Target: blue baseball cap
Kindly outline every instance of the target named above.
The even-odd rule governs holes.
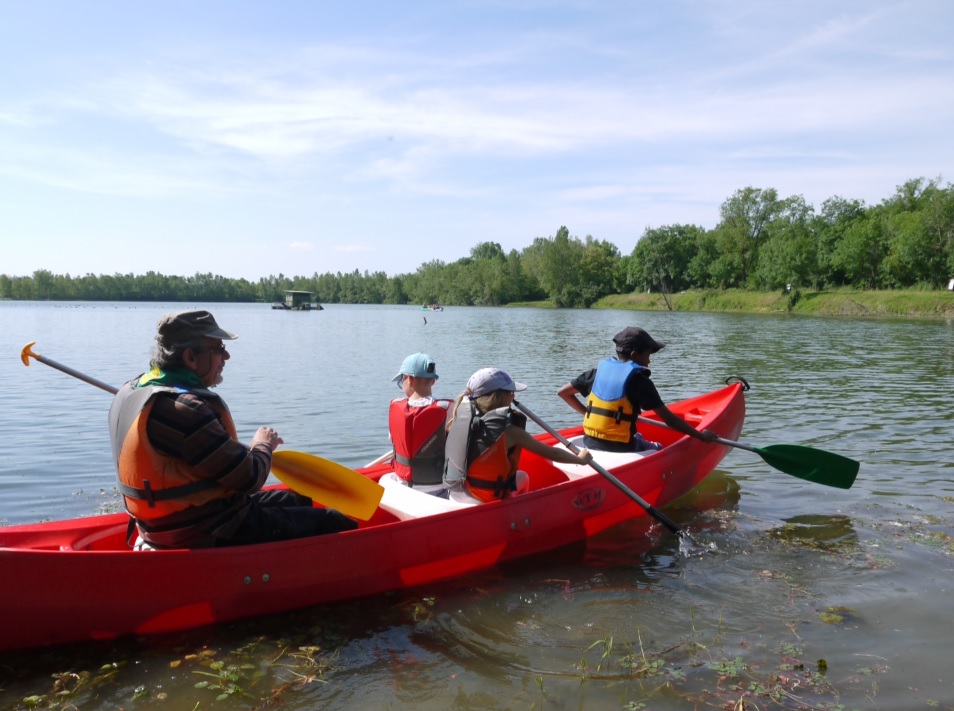
[[[432,379],[436,380],[439,376],[436,372],[436,362],[428,355],[424,353],[415,353],[405,358],[398,373],[391,381],[400,383],[405,375]]]

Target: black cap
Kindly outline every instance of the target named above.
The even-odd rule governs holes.
[[[655,340],[644,330],[638,327],[627,327],[615,335],[613,339],[618,352],[629,353],[636,351],[643,351],[648,350],[653,354],[665,347],[665,343],[659,342]]]
[[[225,340],[232,340],[238,338],[235,334],[220,328],[211,314],[204,310],[193,310],[169,313],[163,316],[158,322],[156,339],[162,346],[169,348],[197,341],[204,337]]]

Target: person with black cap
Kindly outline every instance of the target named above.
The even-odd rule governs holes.
[[[224,366],[231,357],[223,341],[237,339],[236,335],[219,327],[211,313],[202,309],[169,313],[158,321],[155,352],[148,371],[121,386],[109,412],[109,427],[121,494],[130,517],[130,539],[136,527],[143,542],[153,548],[202,548],[274,541],[354,529],[358,524],[336,510],[313,507],[311,499],[287,490],[261,491],[270,471],[273,450],[284,441],[272,427],[259,427],[248,446],[238,441],[235,425],[225,402],[210,389],[222,383]]]
[[[665,424],[678,431],[709,443],[717,436],[709,430],[697,430],[669,410],[663,402],[652,380],[649,368],[651,355],[665,347],[664,343],[655,340],[643,328],[627,327],[615,335],[616,355],[600,362],[597,368],[586,371],[561,387],[558,394],[570,407],[584,416],[584,445],[589,449],[618,452],[645,451],[662,449],[662,444],[645,440],[637,431],[636,423],[641,410],[651,410],[655,412]],[[585,404],[579,399],[578,394],[587,399]]]

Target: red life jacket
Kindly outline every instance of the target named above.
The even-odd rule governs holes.
[[[407,399],[401,398],[391,401],[389,409],[389,429],[394,451],[394,466],[396,475],[413,485],[436,485],[442,483],[445,448],[445,421],[451,400],[437,400],[423,407],[409,407]]]

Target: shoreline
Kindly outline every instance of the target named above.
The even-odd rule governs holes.
[[[588,308],[652,311],[773,314],[787,314],[859,318],[889,318],[939,320],[954,320],[954,290],[853,290],[845,289],[816,291],[760,292],[737,289],[721,290],[709,289],[705,290],[692,290],[666,295],[660,292],[617,294],[602,297]],[[559,309],[550,300],[524,301],[501,304],[499,308],[522,308]],[[28,303],[35,300],[26,301],[0,297],[0,303]],[[208,303],[254,303],[228,300],[208,301]],[[38,302],[53,303],[61,300],[47,299]],[[448,304],[455,308],[467,308],[460,305]],[[163,301],[155,303],[177,303]]]
[[[954,291],[884,290],[836,290],[808,291],[794,290],[788,293],[772,292],[757,292],[738,289],[720,290],[711,289],[687,291],[668,295],[668,299],[660,292],[619,294],[603,297],[590,308],[597,309],[621,309],[655,311],[754,313],[778,314],[787,313],[803,315],[880,318],[954,319]],[[553,308],[549,302],[524,303],[512,305]]]

